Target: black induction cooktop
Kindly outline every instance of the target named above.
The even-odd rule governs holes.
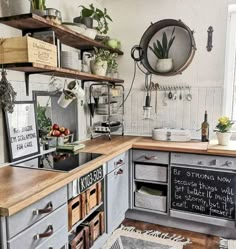
[[[69,172],[78,167],[80,167],[85,164],[97,158],[103,154],[92,153],[80,152],[78,154],[74,154],[63,152],[55,152],[57,151],[38,156],[32,159],[30,159],[23,161],[22,162],[13,164],[12,166],[19,167],[24,167],[29,168],[40,169],[56,171]]]

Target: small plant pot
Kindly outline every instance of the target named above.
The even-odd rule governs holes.
[[[20,0],[10,0],[8,1],[9,3],[9,9],[10,15],[16,15],[30,13],[31,7],[30,1]]]
[[[76,100],[76,95],[72,92],[68,90],[63,90],[63,91],[59,99],[58,98],[58,102],[57,102],[59,106],[63,107],[61,108],[66,108],[75,98]]]
[[[157,72],[161,73],[165,73],[169,72],[173,70],[173,59],[171,58],[167,58],[169,59],[158,59],[156,66],[156,68]]]
[[[223,132],[225,133],[220,132],[216,132],[217,137],[218,141],[218,144],[221,145],[225,146],[229,145],[230,140],[232,133],[230,132]]]
[[[107,71],[107,61],[103,61],[95,62],[95,60],[91,60],[90,63],[91,70],[93,74],[103,76],[105,76]]]
[[[85,25],[89,28],[93,28],[93,19],[90,17],[84,17],[78,16],[80,17],[76,17],[73,19],[74,23],[81,23]]]
[[[42,16],[46,16],[46,10],[34,9],[32,9],[31,12],[31,13],[44,17]]]

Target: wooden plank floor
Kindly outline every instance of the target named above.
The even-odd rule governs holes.
[[[212,236],[198,233],[184,230],[166,227],[154,224],[149,223],[145,223],[140,221],[125,219],[122,224],[126,226],[133,226],[140,230],[157,230],[164,233],[176,234],[190,239],[192,243],[193,244],[187,245],[183,248],[185,249],[219,249],[219,238],[217,237]]]

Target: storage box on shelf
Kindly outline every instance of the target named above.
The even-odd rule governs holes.
[[[69,248],[72,249],[89,249],[90,245],[89,240],[89,227],[83,226],[79,226],[73,233],[71,237],[70,239],[69,237]]]
[[[87,226],[89,229],[89,235],[90,247],[92,247],[92,246],[97,239],[105,232],[104,216],[104,212],[94,212],[94,214],[87,219],[83,224],[82,222],[82,226]]]
[[[83,193],[81,194],[75,198],[69,201],[68,206],[68,227],[70,231],[72,227],[72,226],[82,219],[86,216],[86,195],[87,194]]]
[[[93,210],[97,207],[102,204],[102,182],[98,182],[92,186],[87,190],[76,197],[72,199],[68,202],[68,230],[70,231],[77,223],[81,223],[85,218],[91,214]]]
[[[5,38],[0,39],[0,64],[24,63],[38,63],[42,65],[57,67],[57,49],[55,45],[46,42],[27,36],[23,37]]]

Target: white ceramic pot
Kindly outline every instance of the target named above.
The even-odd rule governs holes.
[[[31,8],[31,4],[29,0],[8,0],[9,8],[10,15],[16,15],[30,13]]]
[[[229,145],[230,140],[232,133],[230,132],[223,132],[225,133],[220,132],[216,132],[217,137],[219,145],[223,145],[225,146]]]
[[[61,108],[66,108],[76,97],[74,93],[68,90],[63,90],[63,91],[59,99],[58,98],[58,102],[57,102],[59,106],[63,107]]]
[[[101,76],[105,76],[107,71],[107,61],[103,61],[95,62],[95,60],[91,60],[90,63],[91,70],[93,74],[99,75]]]
[[[165,73],[169,72],[173,70],[173,59],[171,58],[167,58],[169,59],[158,59],[156,66],[156,68],[157,72],[161,73]]]

